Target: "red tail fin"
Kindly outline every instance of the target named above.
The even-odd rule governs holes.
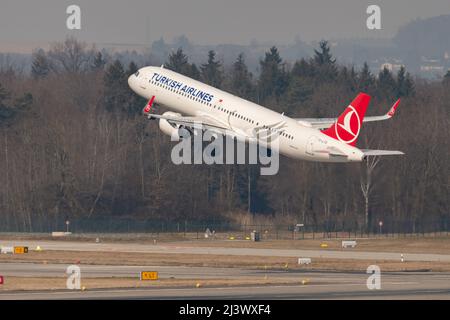
[[[371,98],[370,96],[364,93],[360,93],[339,117],[337,120],[330,128],[321,132],[335,139],[353,146],[355,145],[360,131],[365,114]]]

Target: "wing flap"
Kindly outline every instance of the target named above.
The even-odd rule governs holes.
[[[347,155],[338,148],[333,146],[330,146],[324,149],[314,150],[315,153],[323,153],[328,154],[332,156],[341,156],[346,157]]]

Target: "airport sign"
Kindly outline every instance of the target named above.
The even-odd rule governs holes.
[[[28,247],[25,247],[21,246],[19,247],[14,247],[14,254],[23,254],[28,253]]]
[[[1,250],[0,250],[2,254],[13,254],[14,252],[14,248],[12,247],[1,247]]]
[[[159,279],[158,272],[154,271],[142,271],[140,275],[140,280],[157,280]]]

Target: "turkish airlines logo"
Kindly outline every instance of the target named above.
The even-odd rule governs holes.
[[[335,126],[336,135],[339,141],[349,144],[355,141],[359,134],[361,127],[361,123],[360,118],[357,112],[354,107],[350,105],[347,109],[349,111],[338,120]]]

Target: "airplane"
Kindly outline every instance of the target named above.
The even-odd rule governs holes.
[[[170,136],[177,135],[181,127],[195,134],[195,130],[210,130],[219,135],[227,135],[246,142],[259,142],[261,134],[277,134],[279,139],[276,151],[285,156],[296,159],[321,162],[361,162],[371,156],[404,155],[401,151],[358,149],[356,143],[363,123],[367,122],[387,120],[393,117],[401,100],[396,101],[390,110],[385,115],[364,117],[371,98],[367,93],[359,93],[338,118],[292,118],[269,109],[165,68],[152,66],[148,66],[140,69],[128,79],[129,86],[135,93],[149,100],[142,113],[152,120],[159,120],[159,127],[162,132]],[[159,115],[150,113],[154,103],[172,110]]]

